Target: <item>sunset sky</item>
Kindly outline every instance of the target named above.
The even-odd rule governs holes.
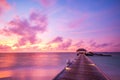
[[[88,50],[89,51],[108,51],[106,52],[115,51],[120,51],[120,0],[0,0],[0,52],[28,52],[49,51],[47,52],[53,51],[57,52],[62,51],[67,51],[65,52],[71,51],[75,52],[74,51],[79,48],[84,48]]]

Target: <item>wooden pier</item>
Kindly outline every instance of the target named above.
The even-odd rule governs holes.
[[[71,65],[65,67],[53,80],[110,80],[96,65],[86,56],[84,54],[80,54],[71,64]]]

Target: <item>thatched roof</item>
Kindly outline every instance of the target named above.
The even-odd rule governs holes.
[[[83,48],[80,48],[76,50],[76,52],[81,51],[87,51],[87,50]]]

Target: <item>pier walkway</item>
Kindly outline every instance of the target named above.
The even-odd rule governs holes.
[[[111,80],[107,78],[109,77],[105,77],[107,76],[102,72],[101,71],[88,57],[83,54],[80,54],[72,63],[72,64],[64,68],[53,80]]]

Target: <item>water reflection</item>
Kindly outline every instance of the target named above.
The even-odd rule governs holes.
[[[8,78],[12,76],[12,72],[9,70],[5,71],[0,71],[0,79],[4,78]]]
[[[67,56],[67,59],[71,58],[75,54],[70,55],[66,54],[60,54],[62,55],[55,53],[43,53],[45,54],[41,53],[42,54],[36,53],[37,54],[33,53],[21,53],[17,54],[13,53],[8,53],[10,54],[0,54],[0,80],[52,80],[61,70],[65,65],[66,58]]]
[[[60,62],[59,55],[55,55],[57,54],[51,56],[49,55],[44,54],[40,55],[35,55],[33,59],[34,59],[34,63],[32,63],[36,66],[42,66],[40,67],[44,66],[48,67],[47,66],[49,67],[52,66],[57,66]],[[50,65],[51,66],[49,66],[49,65]]]
[[[50,69],[49,71],[47,69],[45,70],[45,69],[23,69],[23,70],[17,70],[17,71],[14,71],[14,75],[15,76],[14,79],[16,79],[16,80],[51,80],[53,78],[53,76],[55,76],[54,74],[56,74],[57,73],[57,70]],[[16,75],[16,76],[15,75]]]
[[[0,68],[5,67],[9,67],[13,66],[15,62],[15,58],[14,54],[9,55],[1,54],[0,55]]]

